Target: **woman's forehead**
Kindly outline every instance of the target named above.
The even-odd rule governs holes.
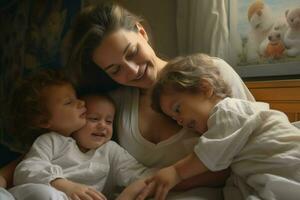
[[[134,39],[135,41],[136,34],[135,32],[122,30],[118,30],[118,31],[113,32],[105,37],[101,43],[95,50],[93,54],[93,59],[95,62],[97,64],[104,67],[110,65],[113,60],[120,59],[124,54],[124,52],[129,43],[132,43]]]

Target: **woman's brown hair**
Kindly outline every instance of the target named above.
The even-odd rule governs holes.
[[[75,84],[79,89],[86,88],[93,90],[107,91],[119,85],[112,80],[111,80],[108,75],[95,64],[92,59],[92,53],[101,43],[106,36],[115,31],[122,29],[138,32],[137,23],[141,23],[142,19],[114,2],[106,2],[105,3],[87,7],[82,10],[76,18],[72,27],[69,41],[70,41],[66,55],[67,62],[66,67],[67,73],[72,79]]]

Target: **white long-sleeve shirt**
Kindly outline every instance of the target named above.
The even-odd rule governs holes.
[[[273,110],[269,110],[268,107],[263,108],[262,104],[231,98],[225,98],[216,105],[211,113],[208,123],[208,130],[199,139],[194,150],[199,158],[209,170],[216,171],[228,168],[230,166],[236,179],[237,185],[243,193],[245,199],[250,195],[257,195],[261,198],[266,199],[299,199],[300,191],[300,130],[291,124],[285,114],[279,111]],[[293,192],[283,188],[289,188],[293,188]]]
[[[107,142],[97,149],[91,150],[85,153],[81,152],[78,147],[75,140],[71,137],[66,137],[54,132],[42,135],[37,139],[23,161],[16,168],[14,175],[14,184],[17,185],[28,183],[40,183],[49,185],[51,181],[61,177],[79,183],[88,185],[93,187],[99,191],[102,191],[109,177],[111,177],[118,186],[125,186],[148,172],[148,171],[143,165],[139,163],[125,150],[116,143],[112,141]]]

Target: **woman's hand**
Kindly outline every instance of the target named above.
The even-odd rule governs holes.
[[[66,179],[59,178],[51,182],[51,185],[57,189],[67,194],[71,200],[107,200],[107,198],[100,192],[99,192],[93,188],[86,185],[81,184],[70,181]]]
[[[127,186],[117,198],[116,200],[131,200],[136,199],[139,193],[147,186],[144,179],[140,179],[136,181]]]
[[[149,195],[154,194],[155,196],[155,200],[162,200],[166,199],[168,193],[170,189],[171,189],[178,183],[182,180],[180,176],[178,174],[174,166],[170,166],[162,169],[157,172],[154,176],[146,180],[147,187],[143,190],[137,198],[137,200],[142,200],[149,196]]]

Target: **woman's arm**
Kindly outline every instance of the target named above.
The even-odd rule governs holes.
[[[178,184],[173,188],[176,191],[184,191],[192,188],[204,186],[213,187],[219,187],[224,185],[227,178],[228,178],[230,174],[230,170],[229,168],[224,170],[216,172],[207,171],[207,172],[197,175],[188,179],[184,180]]]
[[[0,187],[7,188],[11,187],[13,184],[13,177],[14,171],[16,167],[23,157],[24,156],[22,156],[17,159],[4,166],[0,171]]]

